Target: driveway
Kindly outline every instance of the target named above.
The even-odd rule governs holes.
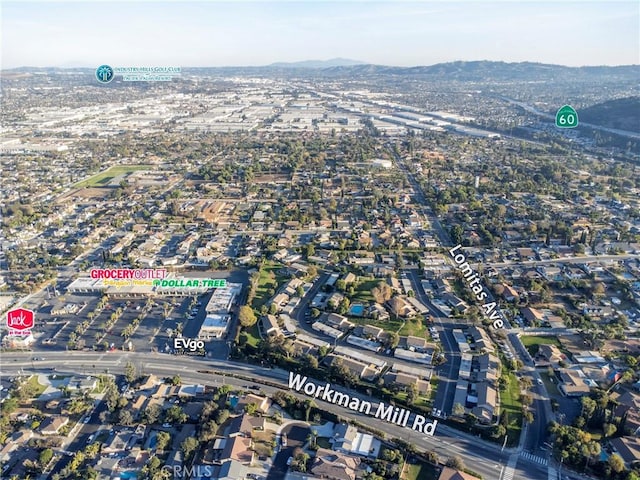
[[[293,455],[293,451],[298,447],[302,447],[306,442],[307,437],[311,432],[311,428],[297,423],[298,424],[287,425],[282,429],[278,443],[281,447],[281,449],[276,456],[273,462],[273,465],[267,477],[267,480],[282,480],[285,476],[288,470],[287,461]],[[287,434],[287,446],[282,448],[281,444],[281,439],[283,434]]]

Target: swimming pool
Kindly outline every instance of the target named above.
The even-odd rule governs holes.
[[[350,307],[349,313],[350,311],[350,314],[358,316],[362,316],[362,315],[364,311],[364,306],[360,304],[355,304]]]

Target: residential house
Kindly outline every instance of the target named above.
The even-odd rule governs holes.
[[[413,336],[410,335],[406,337],[406,343],[407,349],[412,349],[420,352],[424,351],[427,347],[428,343],[425,338]]]
[[[264,431],[266,422],[265,417],[255,417],[247,414],[243,414],[233,418],[228,428],[228,436],[231,437],[240,435],[251,439],[253,430]]]
[[[253,444],[251,438],[247,438],[240,436],[237,436],[230,438],[226,441],[225,446],[221,454],[221,460],[233,460],[243,465],[251,465],[254,459],[254,453],[252,449]]]
[[[41,434],[46,435],[58,435],[61,428],[68,424],[69,418],[65,416],[52,416],[44,419],[39,428]]]
[[[268,412],[268,411],[271,406],[271,399],[266,397],[260,396],[253,394],[247,394],[239,399],[238,403],[236,406],[236,411],[244,411],[246,406],[250,404],[255,404],[257,408],[257,411],[264,414]]]
[[[276,337],[282,335],[282,334],[276,315],[267,314],[269,315],[262,316],[260,320],[263,334],[268,337],[271,336]]]
[[[503,284],[504,288],[504,292],[503,290],[502,296],[506,301],[510,302],[514,302],[518,300],[519,299],[519,295],[517,291],[511,286],[506,284]]]
[[[626,437],[621,437],[610,439],[609,442],[613,450],[621,456],[625,464],[628,469],[640,464],[640,439],[633,437],[624,436]]]
[[[313,461],[310,470],[313,475],[317,477],[332,480],[355,480],[358,468],[361,462],[359,458],[349,456],[333,451],[322,448],[319,448]]]
[[[521,313],[529,325],[538,325],[544,318],[543,314],[539,311],[530,307],[526,307],[521,309]]]
[[[103,454],[115,453],[124,451],[131,442],[135,432],[128,430],[123,430],[112,435],[103,446],[101,450]]]
[[[477,477],[471,475],[445,466],[440,473],[438,480],[478,480]]]
[[[362,336],[366,338],[376,339],[377,341],[384,332],[385,331],[381,328],[370,325],[365,325],[362,329]]]
[[[589,393],[590,389],[589,385],[585,381],[584,374],[578,370],[564,368],[555,371],[561,382],[558,388],[566,396],[581,396]]]
[[[248,478],[248,470],[246,466],[241,463],[234,460],[226,460],[220,465],[214,467],[211,477],[197,477],[193,480],[207,480],[211,479],[220,480],[243,480]],[[209,469],[199,469],[205,471]]]
[[[559,364],[566,361],[566,357],[559,349],[556,345],[550,344],[540,344],[539,347],[538,352],[536,356],[536,365],[550,365],[554,368],[558,368]]]
[[[427,394],[430,388],[430,384],[429,382],[410,374],[401,372],[395,372],[389,371],[384,376],[385,385],[390,386],[394,386],[406,391],[413,385],[415,385],[418,392],[423,395]]]
[[[380,441],[374,438],[372,435],[360,432],[353,425],[343,423],[335,426],[333,436],[331,440],[333,444],[333,450],[347,454],[351,454],[374,458],[377,458],[380,448]]]
[[[494,344],[486,330],[482,327],[473,326],[468,329],[468,333],[472,338],[474,343],[474,347],[476,351],[492,352],[495,350]]]
[[[326,324],[334,328],[342,331],[346,331],[354,327],[354,324],[348,320],[348,318],[342,315],[335,313],[329,313],[326,317]]]
[[[477,416],[481,423],[492,423],[494,417],[497,413],[498,403],[498,394],[496,389],[486,382],[476,384],[477,392],[477,406],[472,408],[472,413]]]
[[[500,366],[500,361],[495,355],[488,353],[475,356],[476,365],[475,380],[479,382],[487,382],[490,384],[495,386],[499,378]]]

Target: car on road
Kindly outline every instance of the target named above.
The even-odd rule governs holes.
[[[536,380],[538,385],[543,385],[543,381],[539,378]]]
[[[87,442],[87,443],[91,443],[95,437],[95,436],[96,435],[92,434],[88,437]]]
[[[85,424],[89,423],[90,419],[90,416],[87,416],[83,421],[84,425]]]
[[[286,463],[288,467],[289,466],[291,465],[293,461],[293,457],[289,457]]]

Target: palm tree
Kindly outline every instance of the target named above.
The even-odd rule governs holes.
[[[312,429],[310,434],[308,435],[306,440],[309,442],[309,448],[313,450],[317,449],[317,443],[318,433],[316,429]]]
[[[310,413],[313,408],[317,408],[317,404],[311,399],[308,399],[304,401],[305,411],[305,421],[309,422]]]

